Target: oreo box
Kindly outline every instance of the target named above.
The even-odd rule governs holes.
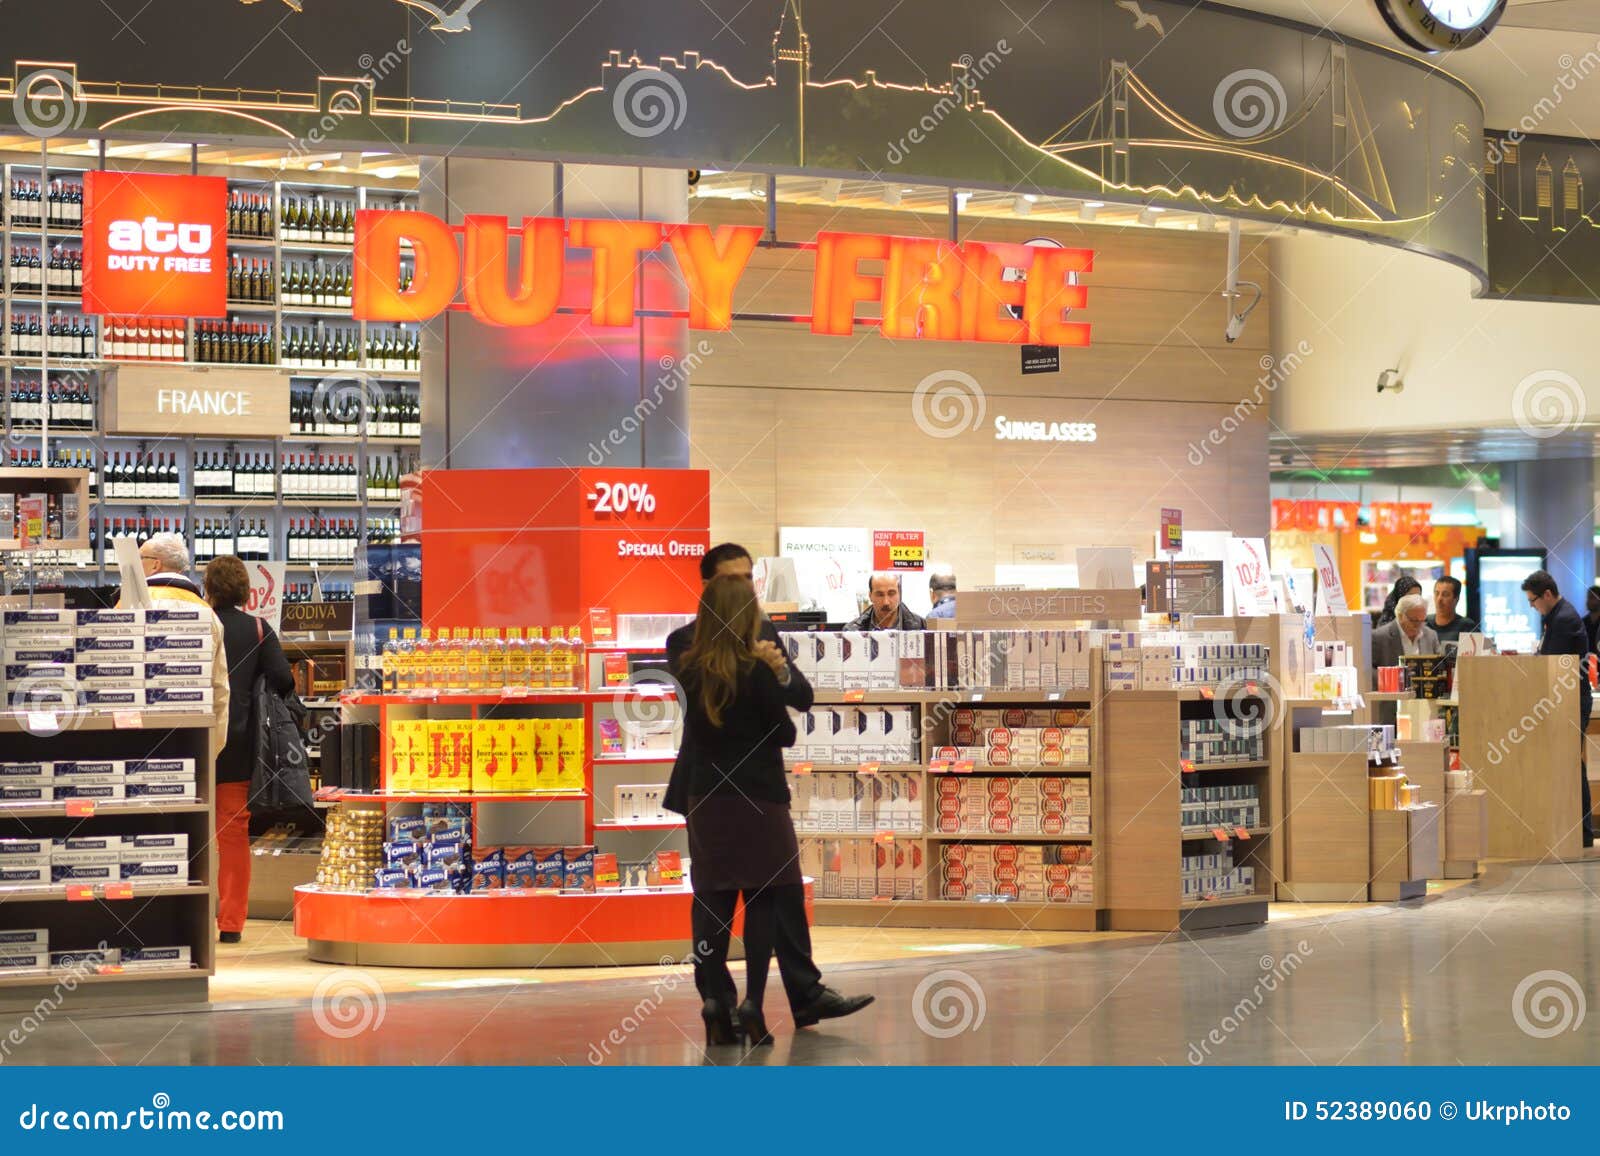
[[[535,887],[536,873],[536,859],[533,848],[521,847],[504,848],[504,869],[505,889],[510,890],[531,890]]]
[[[136,609],[87,609],[78,611],[77,632],[79,637],[90,636],[139,636],[145,632],[145,611]]]
[[[386,867],[374,869],[374,884],[376,888],[384,890],[410,889],[412,887],[411,874],[403,867]]]
[[[149,634],[200,634],[210,637],[212,630],[213,613],[209,608],[196,605],[150,608],[145,613],[145,625]]]
[[[534,878],[533,885],[536,890],[558,890],[563,887],[565,880],[565,868],[563,848],[559,846],[537,846],[530,849],[534,859]]]
[[[421,863],[425,845],[408,839],[383,843],[383,851],[386,868],[403,868],[412,864]]]
[[[141,708],[145,706],[147,693],[143,688],[98,686],[86,688],[80,691],[79,696],[82,705],[99,708]]]
[[[75,675],[80,687],[96,687],[103,686],[118,687],[143,684],[145,677],[145,663],[135,660],[123,661],[94,661],[76,663]]]
[[[595,891],[595,867],[596,849],[592,846],[570,846],[563,849],[563,890],[591,893]]]
[[[449,873],[444,865],[425,866],[415,874],[416,888],[424,890],[449,891],[451,887]]]
[[[475,848],[472,853],[473,867],[471,890],[475,892],[500,890],[506,887],[505,877],[506,863],[504,848]]]
[[[114,658],[141,660],[145,652],[145,638],[136,636],[80,636],[75,639],[74,650],[80,663],[86,660],[93,661]]]
[[[213,671],[212,660],[192,660],[152,661],[145,663],[144,680],[147,687],[173,687],[194,686],[208,688],[212,685]]]
[[[151,707],[175,708],[180,707],[211,708],[213,704],[213,689],[209,685],[202,687],[148,686],[144,693],[147,705]]]
[[[169,633],[155,634],[153,626],[143,639],[145,654],[165,659],[184,656],[195,657],[213,655],[214,643],[209,629],[204,633],[177,634]]]

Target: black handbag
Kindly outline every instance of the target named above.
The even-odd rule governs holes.
[[[314,801],[310,781],[308,758],[300,721],[307,712],[297,698],[277,694],[268,686],[264,675],[258,675],[252,688],[255,725],[250,793],[250,807],[265,809],[288,809],[312,806]],[[257,620],[258,640],[264,637],[262,624]]]

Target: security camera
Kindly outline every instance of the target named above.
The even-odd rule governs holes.
[[[1376,385],[1377,394],[1381,394],[1387,391],[1398,394],[1404,391],[1404,382],[1397,369],[1387,369],[1379,373]]]
[[[1238,314],[1231,314],[1225,329],[1225,338],[1228,343],[1234,343],[1242,333],[1245,326],[1245,316]]]

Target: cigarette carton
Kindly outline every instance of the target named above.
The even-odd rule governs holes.
[[[189,876],[187,861],[169,859],[126,861],[119,864],[120,879],[138,884],[150,884],[186,882]]]
[[[145,651],[145,637],[115,636],[105,637],[87,636],[74,638],[73,647],[78,662],[91,661],[104,661],[110,659],[129,659],[142,662]]]
[[[866,689],[869,685],[870,663],[866,632],[857,631],[843,631],[838,634],[840,649],[840,676],[842,689]]]
[[[145,631],[146,611],[134,609],[90,609],[78,611],[77,634],[81,637],[88,636],[92,637],[141,636]]]
[[[186,656],[211,656],[215,651],[215,643],[209,631],[203,634],[197,633],[186,634],[156,633],[152,630],[143,637],[145,654],[165,660]],[[80,636],[80,653],[82,640]]]
[[[144,612],[146,629],[149,633],[170,635],[179,634],[196,634],[211,635],[213,614],[208,608],[197,606],[173,606],[150,609]]]
[[[97,661],[76,663],[74,676],[80,688],[139,686],[145,682],[145,663],[136,661],[116,661],[104,662]]]
[[[209,710],[213,704],[213,692],[212,687],[148,686],[144,693],[147,706],[154,708],[193,708],[199,710]]]
[[[191,948],[186,945],[150,946],[132,948],[121,948],[120,953],[120,965],[126,970],[158,970],[168,968],[184,969],[192,966]]]

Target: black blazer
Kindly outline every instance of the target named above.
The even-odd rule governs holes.
[[[721,727],[713,725],[703,709],[694,675],[684,678],[684,745],[693,752],[680,777],[685,781],[687,799],[731,792],[753,799],[782,804],[790,801],[782,750],[796,741],[797,729],[786,707],[782,687],[767,664],[757,661],[740,673],[733,701],[724,709]]]
[[[1544,655],[1568,655],[1585,656],[1589,651],[1588,633],[1582,618],[1571,603],[1564,598],[1559,599],[1542,621],[1542,634],[1538,653]],[[1591,700],[1591,693],[1586,672],[1579,679],[1580,701],[1586,720]]]
[[[247,781],[251,778],[255,719],[253,692],[257,675],[265,675],[269,688],[281,695],[293,689],[293,675],[280,643],[270,626],[262,623],[262,639],[257,638],[258,619],[236,608],[222,608],[216,612],[223,626],[225,651],[228,660],[230,697],[227,741],[216,761],[216,781],[220,783]]]
[[[688,799],[697,792],[692,790],[692,768],[700,761],[695,749],[699,734],[688,726],[688,704],[685,700],[681,707],[685,715],[685,725],[678,752],[664,797],[664,807],[680,814],[686,814],[689,808]],[[814,691],[808,679],[790,663],[788,683],[780,685],[774,676],[770,678],[773,685],[779,685],[783,704],[794,711],[806,712],[814,703]],[[670,674],[681,682],[682,676],[681,659],[693,643],[694,626],[692,622],[670,633],[666,645]],[[758,632],[759,638],[781,646],[777,630],[770,620],[763,618]],[[786,780],[782,780],[785,788],[781,802],[788,799]],[[792,734],[784,746],[791,745],[795,738]]]

